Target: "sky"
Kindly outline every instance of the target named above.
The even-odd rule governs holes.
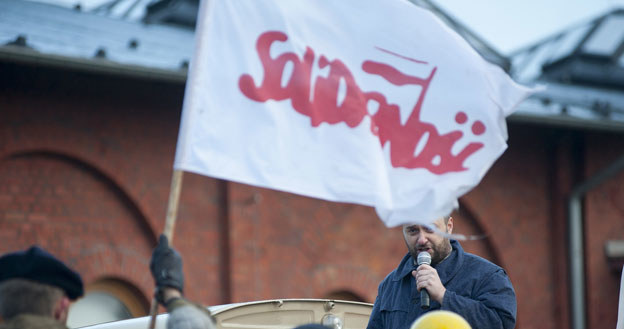
[[[565,29],[585,22],[616,8],[624,9],[624,0],[431,0],[482,38],[494,48],[503,54],[508,55],[514,51],[532,44],[540,40]],[[41,2],[56,3],[67,6],[71,6],[79,2],[86,11],[102,3],[110,2],[112,0],[36,0]],[[135,0],[123,0],[129,4]],[[144,2],[150,0],[138,0]]]
[[[436,4],[476,33],[497,50],[506,55],[514,51],[532,44],[572,26],[590,21],[594,18],[616,8],[624,9],[624,0],[432,0]]]

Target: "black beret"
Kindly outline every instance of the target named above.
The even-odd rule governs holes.
[[[66,295],[72,300],[76,299],[84,294],[82,280],[79,274],[72,270],[63,263],[44,250],[37,246],[33,246],[25,251],[20,251],[6,254],[0,257],[0,282],[5,280],[19,278],[26,279],[60,288],[65,291]]]

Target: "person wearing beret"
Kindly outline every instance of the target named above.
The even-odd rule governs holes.
[[[212,317],[210,313],[206,308],[186,300],[183,296],[184,278],[182,266],[182,259],[179,253],[169,246],[168,240],[165,235],[160,235],[158,246],[154,249],[150,263],[150,269],[157,286],[156,300],[166,308],[169,313],[167,321],[167,329],[212,329],[216,328]]]
[[[69,309],[70,301],[81,297],[84,293],[82,280],[79,274],[74,271],[53,256],[37,246],[33,246],[27,250],[10,253],[0,257],[0,319],[0,329],[36,329],[40,328],[55,329],[66,329],[65,325]]]
[[[34,246],[27,250],[9,253],[0,257],[0,329],[67,329],[66,323],[70,302],[84,295],[83,283],[80,275],[40,247]],[[157,286],[157,301],[165,307],[169,313],[166,329],[215,329],[214,321],[208,310],[187,300],[183,296],[184,277],[182,267],[182,259],[179,253],[169,246],[167,236],[161,235],[159,242],[153,252],[150,264],[150,269]]]

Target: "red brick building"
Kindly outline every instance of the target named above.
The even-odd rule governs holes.
[[[114,45],[88,52],[93,58],[52,53],[37,45],[37,37],[15,35],[0,42],[12,44],[0,47],[0,254],[38,243],[82,273],[89,292],[103,291],[121,300],[133,316],[144,314],[154,286],[148,270],[149,256],[164,223],[184,88],[185,70],[177,67],[189,58],[175,58],[173,67],[144,67],[116,61]],[[378,283],[394,268],[406,251],[400,229],[386,229],[371,208],[348,204],[337,204],[185,173],[174,243],[185,259],[186,296],[207,305],[275,298],[351,298],[373,303]],[[486,239],[462,242],[464,247],[506,268],[518,295],[518,329],[571,328],[569,303],[571,299],[567,201],[573,189],[621,158],[624,153],[624,121],[618,116],[623,107],[622,94],[624,85],[613,84],[597,86],[595,90],[616,94],[608,108],[612,117],[578,115],[569,109],[576,105],[543,93],[508,120],[509,147],[477,187],[460,200],[461,206],[455,217],[456,231],[467,234],[487,234]],[[583,200],[584,277],[588,328],[611,328],[615,326],[622,263],[617,253],[605,252],[608,241],[624,240],[624,171],[617,171],[606,181],[588,191]],[[537,113],[535,106],[560,105],[569,112]],[[588,59],[584,52],[568,54],[567,61]],[[19,13],[17,1],[10,0],[2,4]],[[71,15],[89,15],[65,10]],[[144,39],[137,38],[139,51]]]

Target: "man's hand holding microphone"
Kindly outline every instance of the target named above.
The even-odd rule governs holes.
[[[421,308],[429,308],[430,298],[442,304],[443,299],[446,289],[442,284],[436,269],[430,266],[431,262],[431,256],[428,252],[424,251],[418,254],[417,261],[418,266],[417,269],[412,271],[412,274],[416,280],[418,290],[421,294]]]

